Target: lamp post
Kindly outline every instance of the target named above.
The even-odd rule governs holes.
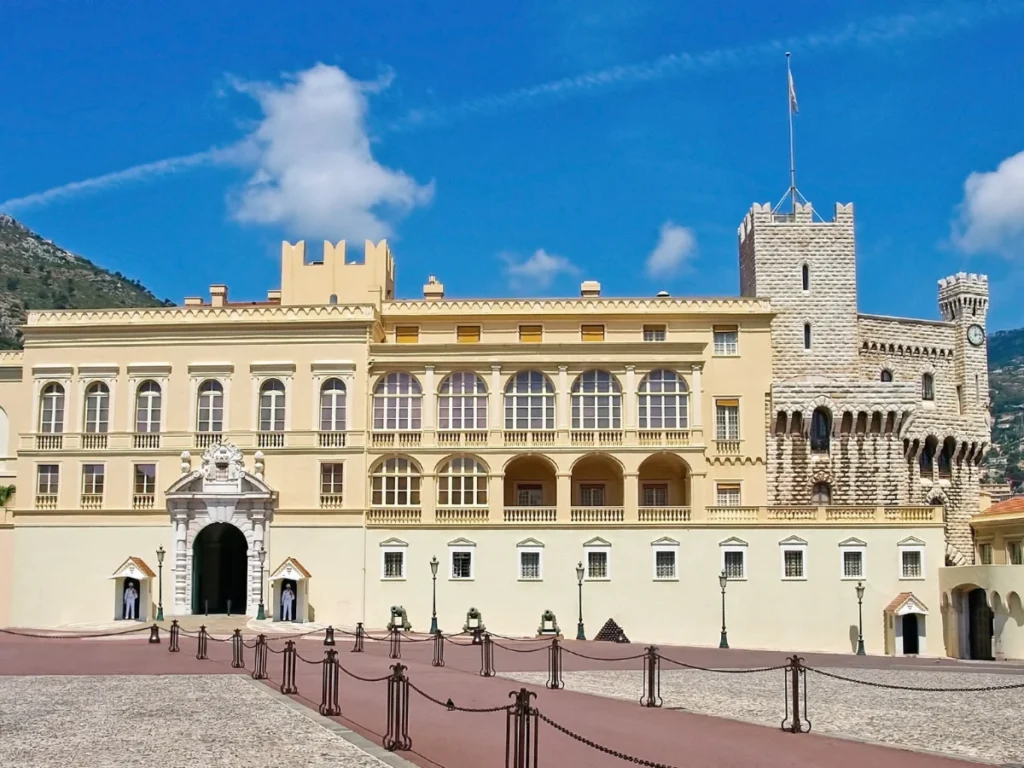
[[[164,621],[164,616],[162,600],[162,566],[164,559],[165,551],[162,545],[157,549],[156,553],[158,565],[158,607],[156,621],[160,622]]]
[[[264,565],[266,556],[266,552],[264,548],[261,544],[258,554],[260,569],[259,573],[260,577],[260,582],[259,601],[257,615],[257,620],[265,620],[266,616],[264,602],[264,592],[263,579]]]
[[[724,569],[720,574],[718,578],[721,590],[722,600],[722,624],[719,649],[729,649],[727,637],[726,622],[726,589],[728,578]]]
[[[862,656],[865,655],[865,650],[863,636],[863,619],[862,604],[865,588],[862,582],[858,582],[856,586],[856,591],[858,602],[858,639],[856,655]]]
[[[582,586],[584,574],[584,568],[582,562],[579,562],[576,568],[576,574],[578,582],[579,598],[579,614],[576,640],[586,640],[582,612]]]
[[[436,585],[439,562],[436,556],[432,556],[430,563],[430,567],[432,575],[432,615],[430,629],[430,633],[435,636],[438,632],[438,628],[436,608]]]

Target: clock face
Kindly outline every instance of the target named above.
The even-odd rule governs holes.
[[[985,334],[983,329],[980,325],[972,324],[967,330],[967,338],[970,343],[975,346],[979,346],[985,341]]]

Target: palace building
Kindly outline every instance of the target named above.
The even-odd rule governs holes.
[[[635,641],[708,645],[720,642],[723,573],[729,642],[736,647],[852,652],[858,642],[858,584],[863,585],[863,637],[869,653],[981,655],[976,638],[993,622],[985,585],[942,575],[976,562],[972,518],[979,510],[979,466],[989,443],[985,324],[987,279],[963,274],[940,281],[941,321],[910,320],[857,313],[852,206],[836,206],[832,221],[821,221],[808,205],[782,215],[756,204],[739,228],[741,296],[724,298],[606,298],[595,280],[583,282],[577,299],[451,299],[431,276],[418,300],[395,298],[395,261],[385,242],[359,249],[325,242],[322,255],[284,243],[280,286],[262,302],[231,302],[224,284],[171,309],[30,311],[22,351],[0,353],[0,486],[15,486],[0,519],[0,625],[47,627],[154,618],[161,600],[166,617],[225,612],[256,614],[262,593],[268,621],[281,620],[286,587],[298,621],[380,629],[402,605],[415,631],[429,629],[434,596],[440,629],[459,632],[473,607],[490,630],[507,635],[534,635],[545,610],[554,610],[564,634],[575,636],[582,570],[582,612],[587,638],[611,618]]]

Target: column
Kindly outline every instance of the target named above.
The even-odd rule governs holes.
[[[495,431],[499,431],[503,429],[504,423],[502,415],[503,405],[503,393],[501,389],[501,370],[500,365],[492,365],[491,370],[491,376],[489,389],[488,414],[488,425],[490,430]]]
[[[635,369],[635,365],[627,365],[625,369],[625,383],[623,395],[624,400],[623,405],[624,427],[627,430],[631,430],[636,429],[637,425],[636,416],[636,392]]]
[[[703,418],[702,373],[703,363],[694,363],[692,367],[691,388],[691,411],[689,415],[690,419],[690,428],[693,433],[703,436]]]
[[[427,365],[425,369],[423,384],[422,431],[432,431],[436,428],[435,415],[436,395],[435,374],[435,370],[434,366]]]
[[[436,475],[432,474],[424,474],[421,476],[420,493],[421,519],[422,522],[431,524],[435,522],[436,512]]]
[[[556,424],[559,429],[569,429],[569,386],[568,381],[567,366],[559,366],[558,373],[556,397],[557,407],[557,419]]]
[[[504,487],[504,478],[502,474],[495,474],[488,476],[488,497],[489,517],[491,523],[504,521],[504,508],[505,504]]]
[[[173,518],[173,558],[172,562],[173,596],[173,612],[178,615],[186,614],[191,612],[191,607],[187,602],[188,591],[187,576],[187,531],[188,521],[187,517]]]
[[[639,492],[639,488],[638,473],[626,473],[624,476],[624,520],[628,522],[638,520]]]
[[[249,583],[247,613],[255,615],[257,611],[260,595],[260,588],[264,575],[264,569],[268,572],[270,568],[274,567],[269,561],[269,552],[262,567],[259,561],[259,550],[266,549],[265,534],[265,520],[260,509],[260,513],[252,513],[250,519],[252,527],[252,549],[250,559],[250,576]],[[267,616],[274,616],[271,606],[272,600],[265,590],[264,600]],[[265,585],[265,589],[269,590],[269,585]]]
[[[571,474],[565,473],[558,473],[556,480],[557,495],[556,499],[557,521],[561,523],[568,522],[571,517],[572,495],[572,489]]]

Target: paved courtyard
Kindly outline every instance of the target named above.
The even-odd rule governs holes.
[[[88,676],[0,677],[0,765],[21,768],[50,768],[69,766],[80,768],[133,768],[214,766],[344,768],[387,768],[387,764],[342,737],[335,723],[320,718],[307,708],[274,695],[268,687],[238,675]],[[408,765],[405,761],[387,754],[391,766]]]
[[[1024,764],[1024,689],[965,693],[914,692],[865,686],[808,673],[808,710],[814,731],[1004,764]],[[784,696],[782,671],[737,674],[688,670],[662,669],[661,686],[664,707],[736,719],[778,727],[783,716]],[[890,669],[823,668],[826,672],[878,683],[925,687],[966,688],[1019,684],[1024,681],[1019,675]],[[613,670],[565,672],[565,690],[636,701],[642,689],[642,672]],[[504,673],[505,677],[532,685],[544,685],[546,672]]]

